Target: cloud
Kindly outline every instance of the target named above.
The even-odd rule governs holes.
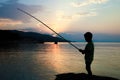
[[[7,2],[1,3],[0,4],[0,18],[4,18],[7,19],[5,18],[15,20],[20,20],[24,22],[29,22],[30,18],[31,17],[29,17],[17,10],[17,8],[20,8],[25,10],[31,13],[32,14],[33,14],[39,11],[43,11],[43,7],[40,5],[27,5],[19,3],[18,4],[18,0],[8,0]]]
[[[89,0],[90,3],[99,4],[108,2],[108,0]]]
[[[62,18],[67,19],[72,19],[72,16],[62,16]]]
[[[98,14],[95,12],[79,12],[75,14],[78,16],[83,17],[92,16],[96,16]]]
[[[66,13],[63,11],[56,11],[56,15],[58,20],[70,20],[74,17],[71,15],[64,14]]]
[[[89,2],[81,2],[83,3],[79,2],[75,3],[76,2],[72,2],[71,5],[74,7],[80,7],[85,6],[89,4]]]
[[[97,13],[96,12],[88,11],[84,11],[78,12],[71,14],[68,15],[63,12],[65,11],[57,11],[56,15],[57,17],[56,16],[57,20],[61,20],[64,21],[62,20],[67,21],[72,21],[82,17],[86,18],[85,17],[97,16]]]
[[[86,0],[88,1],[80,2],[73,2],[70,4],[74,7],[79,7],[86,6],[92,4],[100,4],[108,2],[108,0]]]
[[[13,26],[17,25],[22,24],[22,23],[23,22],[14,20],[8,19],[2,19],[1,17],[0,22],[0,26],[4,27],[5,26]]]

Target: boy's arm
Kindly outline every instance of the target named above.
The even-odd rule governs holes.
[[[91,51],[89,50],[85,50],[79,49],[79,50],[82,54],[89,53]]]

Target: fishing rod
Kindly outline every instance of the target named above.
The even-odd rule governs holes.
[[[40,20],[29,13],[19,8],[16,9],[28,15],[36,20],[41,23],[45,26],[56,34],[67,42],[72,46],[78,50],[80,49],[77,47],[69,41],[67,40],[62,36],[55,31],[46,24]]]

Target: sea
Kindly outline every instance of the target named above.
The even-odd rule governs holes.
[[[57,44],[47,42],[43,44],[37,43],[20,43],[8,44],[4,44],[0,45],[0,80],[55,80],[56,76],[56,75],[64,73],[87,73],[85,68],[84,55],[82,54],[75,48],[68,43],[64,42],[60,42]],[[118,79],[120,79],[120,43],[118,42],[95,42],[94,45],[95,45],[94,60],[91,67],[92,69],[93,74],[96,75],[115,78]],[[85,42],[73,42],[74,45],[83,50],[86,44]]]

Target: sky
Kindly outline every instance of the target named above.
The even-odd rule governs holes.
[[[29,16],[17,10],[17,8],[23,9],[36,17],[45,23],[57,32],[60,33],[83,33],[89,31],[97,34],[98,33],[105,34],[120,35],[120,0],[0,0],[0,29],[5,30],[17,30],[30,31],[44,33],[49,33],[51,34],[52,32],[40,23]]]

